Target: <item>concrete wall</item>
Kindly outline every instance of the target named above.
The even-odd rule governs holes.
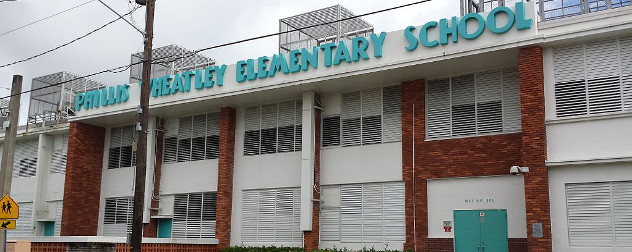
[[[557,252],[617,252],[630,251],[630,247],[611,248],[589,247],[570,247],[569,242],[568,223],[566,201],[566,183],[572,183],[593,182],[616,181],[628,181],[632,180],[632,162],[617,162],[619,163],[601,164],[573,165],[554,167],[549,167],[549,184],[551,207],[552,230],[553,238],[553,250]]]

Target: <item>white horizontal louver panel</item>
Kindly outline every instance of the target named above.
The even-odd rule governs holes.
[[[258,205],[259,192],[255,190],[248,190],[243,192],[242,197],[242,201],[241,240],[243,242],[256,242],[258,233],[258,221],[259,203]]]
[[[297,117],[296,108],[296,101],[293,100],[279,103],[278,124],[278,148],[277,152],[290,152],[294,150],[295,130],[295,126]]]
[[[68,139],[68,135],[61,135],[54,138],[55,143],[54,144],[55,147],[52,152],[51,157],[51,162],[50,173],[58,173],[65,174],[66,167],[67,161]]]
[[[519,132],[521,129],[521,121],[520,98],[520,94],[519,73],[517,68],[508,68],[503,70],[502,75],[502,87],[503,117],[503,128],[504,132]]]
[[[295,125],[296,123],[295,130],[295,139],[294,143],[295,151],[301,151],[302,145],[302,117],[303,107],[302,100],[297,100],[296,102],[295,115],[296,120]]]
[[[121,147],[122,139],[122,129],[121,127],[117,127],[115,128],[111,128],[110,135],[110,148],[119,147]]]
[[[277,149],[277,131],[278,109],[278,104],[274,103],[276,104],[263,105],[261,109],[262,113],[261,114],[261,154],[276,153]]]
[[[452,135],[457,136],[470,135],[475,134],[476,130],[475,106],[474,75],[465,75],[451,78],[451,99],[452,103],[451,107],[452,111]]]
[[[6,232],[7,237],[29,237],[33,236],[33,203],[19,202],[19,219],[16,220],[16,229]]]
[[[384,220],[383,211],[384,206],[383,189],[383,184],[366,184],[362,186],[362,241],[374,243],[383,242],[384,240],[383,225],[384,227],[383,218]]]
[[[621,62],[621,75],[622,87],[623,109],[625,111],[632,111],[632,57],[629,56],[632,55],[632,37],[620,39],[620,50],[619,54]]]
[[[278,189],[248,190],[243,192],[242,221],[242,242],[259,243],[269,243],[286,244],[302,242],[302,232],[300,229],[300,188],[282,188]]]
[[[632,247],[632,181],[626,181],[624,182],[612,182],[612,188],[613,210],[614,216],[615,242],[617,247]]]
[[[618,45],[617,39],[599,42],[586,44],[586,66],[589,110],[590,114],[594,114],[621,111],[621,90],[619,74]]]
[[[206,141],[206,159],[215,159],[219,157],[219,148],[220,126],[220,113],[212,113],[207,115]]]
[[[206,120],[207,122],[206,114],[202,114],[204,115],[199,115],[193,116],[192,123],[191,148],[191,161],[202,160],[206,158]]]
[[[200,229],[200,238],[215,238],[216,228],[216,219],[217,197],[217,193],[203,193],[202,214],[202,219]]]
[[[394,142],[401,141],[401,85],[392,86],[383,88],[383,126],[382,124],[383,133],[382,131],[383,142]]]
[[[61,226],[62,217],[63,205],[63,201],[54,201],[56,202],[52,202],[56,205],[55,207],[55,211],[54,230],[54,235],[56,236],[60,236]]]
[[[178,145],[177,162],[185,162],[191,160],[191,147],[192,141],[191,141],[193,129],[193,117],[183,117],[179,119],[178,138]]]
[[[186,224],[187,214],[187,208],[189,199],[187,194],[178,194],[174,196],[174,208],[172,224],[172,238],[186,238],[187,230]]]
[[[260,138],[261,116],[261,107],[250,107],[245,110],[245,121],[244,144],[244,155],[258,155],[260,152]]]
[[[361,111],[362,116],[361,125],[362,133],[361,137],[362,141],[362,144],[370,144],[381,143],[382,137],[382,88],[375,88],[373,89],[363,90],[361,93],[362,98]]]
[[[343,185],[341,188],[341,228],[340,232],[341,236],[341,242],[362,242],[362,185]]]
[[[553,51],[554,65],[555,91],[556,112],[558,117],[574,116],[587,114],[585,73],[584,50],[583,45],[578,45],[569,47],[555,48]]]
[[[132,210],[133,202],[132,197],[116,197],[112,198],[105,198],[104,220],[104,224],[103,233],[104,236],[125,237],[131,231],[132,217]]]
[[[177,157],[178,139],[177,137],[166,137],[164,138],[163,157],[163,162],[166,163],[173,163],[177,161]]]
[[[359,90],[355,92],[345,93],[342,94],[342,142],[343,146],[361,145],[361,133],[362,132],[361,125],[361,94]]]
[[[428,138],[432,139],[450,137],[451,126],[450,89],[449,79],[438,79],[434,80],[428,81],[426,103],[427,101],[427,112],[426,116],[427,124],[426,133]]]
[[[336,146],[340,145],[340,137],[341,139],[340,133],[341,133],[340,129],[341,125],[340,120],[340,116],[338,115],[333,116],[323,117],[322,126],[322,147]]]
[[[37,167],[38,145],[38,139],[31,140],[16,142],[15,149],[13,167],[13,178],[22,177],[31,177],[36,176]]]
[[[340,186],[322,186],[321,200],[322,199],[320,211],[320,239],[323,241],[340,241],[340,231],[341,227],[340,222],[341,218],[339,206],[331,206],[328,201],[339,202],[340,200]],[[325,192],[335,192],[335,194],[330,194]]]
[[[579,246],[598,247],[609,247],[613,246],[613,229],[612,220],[610,187],[608,183],[590,183],[586,184],[566,184],[569,237],[571,247]]]
[[[554,48],[553,53],[554,74],[555,82],[558,83],[563,83],[575,81],[584,81],[585,72],[584,71],[584,50],[583,45],[575,45],[566,47]]]
[[[499,133],[503,131],[502,104],[502,88],[501,71],[494,70],[476,74],[475,94],[476,100],[476,122],[477,134]]]
[[[216,212],[216,193],[210,193],[205,193],[176,194],[174,202],[174,214],[172,230],[172,237],[177,238],[215,238]]]
[[[405,242],[405,193],[404,184],[400,182],[393,183],[384,183],[384,230],[385,242]]]

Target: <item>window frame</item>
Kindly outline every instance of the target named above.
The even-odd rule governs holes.
[[[281,101],[252,106],[248,106],[244,108],[244,119],[243,142],[243,146],[241,154],[245,157],[250,156],[254,156],[285,153],[297,152],[302,150],[302,99],[290,99]],[[293,129],[292,134],[293,135],[292,142],[292,146],[291,150],[287,150],[281,151],[279,137],[279,128],[289,127],[290,125],[280,126],[279,122],[281,121],[280,115],[281,109],[281,104],[292,102],[294,103],[294,122],[292,125]],[[273,128],[267,128],[263,129],[263,123],[264,107],[276,105],[276,116],[275,131],[274,152],[271,151],[263,153],[263,130],[270,130]],[[248,124],[247,111],[254,108],[258,108],[258,117],[259,125],[256,130],[247,130],[246,124]],[[258,138],[258,150],[253,154],[247,154],[245,150],[251,150],[250,148],[246,148],[248,141],[247,133],[254,135],[253,132],[257,132]]]
[[[178,133],[173,135],[163,137],[162,150],[162,156],[163,164],[171,164],[206,160],[219,159],[219,138],[221,121],[219,112],[208,112],[210,113],[197,114],[178,117]],[[203,158],[194,160],[194,139],[200,138],[201,136],[193,137],[194,122],[194,118],[200,116],[205,116],[204,139],[204,143]],[[191,123],[191,133],[189,138],[180,138],[181,127],[180,126],[183,119],[189,119]],[[188,160],[180,160],[181,141],[189,139],[189,145]],[[209,121],[212,117],[217,118],[217,135],[209,135]],[[217,146],[216,155],[209,155],[209,147],[210,141],[216,142],[212,138],[217,137]],[[167,141],[171,141],[175,139],[175,146],[172,150],[168,150]]]

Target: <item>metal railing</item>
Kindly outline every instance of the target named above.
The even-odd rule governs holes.
[[[538,6],[538,13],[540,17],[540,21],[545,21],[580,15],[584,14],[597,12],[610,9],[631,6],[631,0],[537,0],[536,3]],[[498,6],[512,6],[517,2],[521,1],[526,2],[531,2],[528,0],[461,0],[461,14],[463,15],[474,12],[486,12]]]

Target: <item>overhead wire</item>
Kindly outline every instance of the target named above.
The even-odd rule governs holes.
[[[0,33],[0,37],[16,31],[27,27],[29,26],[40,22],[51,18],[69,11],[80,7],[95,1],[97,0],[90,0],[90,1],[80,4],[70,8],[56,13],[40,19],[24,25],[10,30],[2,33]]]
[[[29,57],[24,59],[2,65],[0,65],[0,68],[8,67],[9,66],[28,61],[32,59],[37,58],[44,55],[69,45],[90,35],[102,29],[115,22],[132,13],[138,9],[138,8],[135,9],[103,25],[98,28],[87,33],[70,41],[56,47],[35,55]]]
[[[179,56],[177,57],[169,56],[153,59],[149,62],[156,64],[172,62],[176,60],[191,56],[204,51],[228,46],[260,39],[270,37],[276,36],[292,32],[299,31],[320,26],[332,24],[339,22],[376,14],[415,5],[432,1],[433,0],[422,0],[406,4],[378,10],[333,21],[325,22],[318,24],[303,27],[295,29],[258,36],[246,39],[239,40],[218,45],[195,50],[190,53],[186,56]],[[82,76],[41,87],[21,92],[16,94],[0,97],[0,99],[9,98],[15,95],[20,95],[47,88],[82,79],[109,72],[113,72],[133,66],[138,65],[143,63],[143,61],[138,62],[109,69],[103,70]],[[158,60],[171,59],[167,61],[160,61]],[[132,12],[122,15],[125,16]]]

